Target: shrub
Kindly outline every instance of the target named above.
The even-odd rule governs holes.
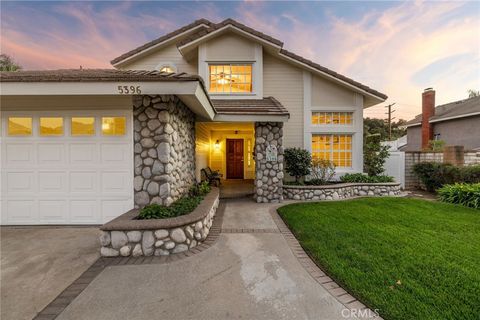
[[[445,141],[441,140],[429,140],[428,145],[427,151],[432,151],[436,152],[443,151],[443,150],[445,146]]]
[[[461,181],[467,183],[480,183],[480,165],[470,165],[472,166],[467,166],[463,167],[460,169],[461,177]]]
[[[385,175],[375,176],[369,176],[362,173],[356,173],[352,174],[347,174],[343,175],[340,179],[342,182],[349,183],[383,183],[394,182],[394,178],[390,176]]]
[[[332,179],[335,174],[336,165],[332,161],[323,159],[313,159],[311,163],[310,173],[312,178],[309,182],[316,185],[320,185],[325,184]]]
[[[206,195],[211,191],[211,187],[209,186],[208,182],[205,181],[198,184],[194,184],[194,185],[190,187],[188,196],[181,198],[170,205],[169,207],[157,204],[148,205],[141,209],[139,214],[138,219],[158,219],[175,217],[187,214],[193,211],[203,199],[205,195]]]
[[[310,173],[311,156],[310,152],[304,149],[296,148],[287,148],[284,153],[285,165],[286,165],[285,169],[291,176],[295,177],[295,181],[299,182],[300,178]]]
[[[192,185],[189,190],[189,196],[193,197],[198,196],[204,196],[210,192],[211,190],[211,188],[208,182],[207,181],[203,181],[203,182],[196,184]]]
[[[441,188],[437,190],[441,201],[455,204],[459,204],[465,206],[473,208],[480,209],[480,183],[472,184],[467,184],[463,183],[459,184],[458,183],[451,185],[445,185]]]
[[[391,147],[381,145],[380,140],[380,134],[374,134],[364,138],[364,171],[370,176],[378,176],[384,172],[384,166],[386,159],[389,155],[389,151],[387,150]]]
[[[413,171],[424,185],[427,190],[428,191],[432,192],[440,188],[446,184],[452,184],[461,181],[461,176],[459,167],[454,166],[450,164],[439,163],[431,162],[424,162],[414,165]]]

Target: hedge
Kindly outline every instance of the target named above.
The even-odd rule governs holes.
[[[437,191],[441,201],[455,204],[459,204],[465,206],[473,208],[480,209],[480,183],[472,184],[461,183],[461,184],[456,183],[452,185],[446,185],[439,189]]]
[[[462,167],[458,167],[450,164],[431,162],[422,162],[414,166],[413,171],[425,186],[427,190],[432,192],[440,188],[444,185],[464,182],[469,183],[480,183],[480,165],[475,165]]]

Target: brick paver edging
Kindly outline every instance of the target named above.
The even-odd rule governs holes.
[[[277,211],[278,207],[273,207],[270,211],[271,216],[292,251],[294,255],[307,272],[324,288],[342,304],[348,309],[358,311],[365,311],[361,314],[376,315],[376,313],[370,309],[345,290],[324,272],[307,253],[280,216]],[[379,319],[383,319],[379,316],[368,317],[366,318]]]
[[[101,257],[95,262],[78,278],[62,292],[40,312],[32,320],[51,320],[56,318],[92,281],[108,266],[125,265],[154,264],[162,264],[177,261],[191,256],[201,252],[209,248],[217,241],[219,236],[222,231],[223,217],[225,209],[225,202],[220,201],[218,208],[208,235],[204,242],[191,250],[166,256],[159,256],[121,257],[109,258]]]

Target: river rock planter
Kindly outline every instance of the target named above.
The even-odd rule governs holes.
[[[203,242],[208,236],[219,202],[219,192],[218,188],[212,188],[212,190],[192,212],[186,215],[172,218],[160,219],[138,220],[139,209],[133,209],[100,227],[103,232],[100,237],[101,249],[101,254],[103,257],[132,256],[160,256],[183,252],[192,249]]]
[[[305,186],[283,185],[283,195],[285,199],[300,200],[334,200],[345,199],[362,196],[396,196],[400,195],[401,191],[400,183],[341,183],[341,184],[314,186]]]

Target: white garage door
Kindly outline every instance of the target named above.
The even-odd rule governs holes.
[[[133,207],[133,161],[132,112],[120,110],[90,111],[70,111],[31,112],[2,112],[1,167],[1,221],[2,225],[49,224],[100,224],[108,221]]]

